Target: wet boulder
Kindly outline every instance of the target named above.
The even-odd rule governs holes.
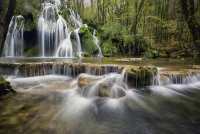
[[[104,83],[101,83],[98,88],[98,93],[97,91],[98,95],[96,96],[103,97],[112,97],[112,93],[108,85]]]
[[[122,97],[126,95],[125,90],[124,92],[123,87],[117,80],[117,78],[113,77],[114,78],[109,78],[109,76],[94,76],[85,74],[81,74],[78,79],[78,85],[80,89],[79,91],[84,95],[82,96],[89,96],[107,97],[118,98]]]
[[[107,84],[103,83],[105,84],[100,84],[98,90],[98,96],[100,97],[104,97],[119,98],[124,97],[126,94],[124,90],[117,88],[112,88],[113,84],[111,87],[109,84]]]
[[[93,84],[102,78],[99,78],[101,77],[89,75],[85,74],[81,74],[78,78],[78,86],[81,88],[87,87]]]

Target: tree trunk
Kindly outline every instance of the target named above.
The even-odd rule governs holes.
[[[132,32],[134,36],[135,35],[137,34],[137,27],[140,20],[142,11],[144,7],[145,1],[146,0],[140,0],[142,1],[138,1],[135,3],[135,7],[136,13],[134,17],[134,19],[132,23],[131,30],[131,34]]]
[[[0,32],[1,30],[0,37],[0,52],[1,54],[4,46],[4,43],[6,36],[8,30],[9,24],[14,13],[15,8],[16,4],[16,0],[9,0],[9,2],[6,14],[4,17],[2,10],[1,9],[0,12],[0,16],[2,16],[0,19]],[[0,0],[0,4],[1,6],[0,8],[3,9],[3,6],[5,6],[3,2],[5,0]]]
[[[182,14],[184,15],[185,21],[186,21],[188,26],[193,38],[194,47],[195,51],[195,54],[200,54],[200,25],[197,20],[195,16],[195,9],[194,0],[180,0],[180,2],[182,10]]]
[[[0,15],[3,9],[3,0],[0,0]]]

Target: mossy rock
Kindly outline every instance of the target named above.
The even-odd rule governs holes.
[[[90,55],[94,55],[98,54],[98,50],[99,51],[96,45],[92,34],[89,28],[85,26],[80,29],[80,33],[82,48],[84,52]]]
[[[127,84],[131,87],[136,87],[138,88],[152,85],[153,83],[153,78],[157,73],[157,69],[154,67],[129,67],[131,68],[127,68],[126,72],[127,78]]]
[[[15,93],[15,92],[12,88],[9,82],[7,81],[2,77],[0,77],[0,96],[5,95],[11,93]]]
[[[99,83],[95,90],[96,90],[95,95],[99,97],[109,97],[118,98],[123,97],[127,94],[121,89],[118,89],[118,90],[117,94],[113,95],[111,88],[112,83],[107,81],[106,81]],[[93,86],[97,84],[100,80],[101,82],[102,77],[100,77],[92,76],[83,74],[79,76],[78,81],[78,85],[80,89],[80,91],[82,94],[89,93]]]

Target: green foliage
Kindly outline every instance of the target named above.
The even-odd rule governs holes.
[[[89,28],[85,26],[81,28],[80,31],[82,46],[83,51],[89,55],[94,55],[98,53],[98,49],[94,41],[92,34],[89,29]]]
[[[25,17],[25,31],[30,31],[34,29],[36,29],[37,24],[38,16],[40,13],[40,0],[31,0],[33,1],[27,0],[16,0],[16,6],[15,15],[21,15]]]
[[[145,57],[148,58],[154,58],[152,59],[157,58],[160,56],[160,55],[158,51],[156,50],[151,50],[151,49],[145,52]]]
[[[102,31],[101,35],[102,39],[112,39],[110,40],[114,39],[118,40],[122,40],[123,36],[129,35],[128,31],[127,31],[126,27],[125,27],[119,23],[115,22],[111,22],[113,23],[106,23],[106,24],[102,26],[101,31]]]
[[[107,41],[109,42],[104,42],[102,45],[102,51],[104,55],[104,56],[108,57],[113,56],[117,54],[117,49],[112,43],[112,42]]]
[[[112,53],[107,50],[113,49],[111,48],[115,47],[114,52],[113,51],[112,54],[114,54],[119,53],[125,55],[129,54],[132,55],[136,55],[140,54],[145,50],[146,50],[149,44],[150,44],[148,40],[144,38],[145,37],[141,34],[138,34],[134,35],[130,34],[128,30],[125,26],[119,23],[114,22],[112,23],[108,23],[102,26],[100,36],[101,34],[101,39],[103,43],[102,46],[103,49],[104,47],[104,53],[105,51],[107,55],[107,51],[110,52],[108,53]]]

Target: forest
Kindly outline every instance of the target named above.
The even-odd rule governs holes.
[[[199,48],[200,30],[200,2],[197,0],[184,0],[186,1],[178,0],[105,0],[91,1],[90,5],[84,5],[84,1],[80,1],[69,1],[69,5],[72,5],[72,8],[74,8],[81,13],[81,15],[85,21],[90,25],[98,29],[100,37],[102,41],[102,47],[105,54],[111,54],[115,55],[117,54],[133,56],[139,56],[144,55],[148,57],[171,57],[175,58],[178,57],[191,56],[198,55]]]

